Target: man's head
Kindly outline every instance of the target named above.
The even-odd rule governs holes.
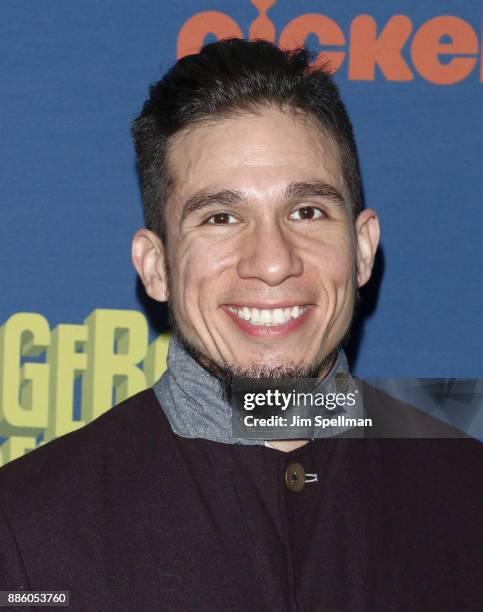
[[[379,234],[377,217],[372,210],[362,210],[359,164],[351,124],[336,87],[327,71],[310,68],[306,51],[285,52],[264,41],[229,40],[205,46],[199,54],[183,58],[155,85],[133,128],[142,188],[146,228],[136,233],[133,242],[133,261],[149,295],[160,301],[168,300],[178,335],[201,363],[210,368],[262,375],[270,374],[315,375],[325,368],[350,326],[357,288],[369,280]]]

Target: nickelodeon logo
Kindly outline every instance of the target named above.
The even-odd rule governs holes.
[[[409,17],[401,14],[392,16],[384,23],[378,23],[372,16],[363,14],[353,18],[346,33],[334,19],[318,13],[302,14],[290,21],[277,36],[276,27],[266,13],[278,0],[250,0],[257,10],[259,15],[248,27],[248,39],[260,38],[274,42],[284,49],[292,49],[303,45],[309,36],[317,36],[321,49],[316,61],[329,61],[334,72],[344,67],[349,80],[362,81],[372,81],[376,79],[377,67],[387,81],[411,81],[418,75],[430,83],[441,85],[449,85],[457,83],[468,77],[476,68],[480,51],[479,37],[473,26],[460,17],[449,15],[435,16],[416,28]],[[227,14],[217,11],[204,11],[194,15],[186,21],[179,31],[177,43],[177,58],[198,52],[208,35],[212,34],[218,39],[229,37],[244,37],[240,25]],[[479,75],[479,81],[483,81],[483,66]]]

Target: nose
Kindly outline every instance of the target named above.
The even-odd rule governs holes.
[[[300,276],[303,271],[303,263],[288,235],[277,224],[271,223],[270,225],[262,223],[247,236],[238,265],[238,274],[242,279],[255,278],[261,280],[271,286],[279,285],[292,276]]]

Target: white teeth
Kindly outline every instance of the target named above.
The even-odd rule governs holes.
[[[262,309],[260,312],[260,322],[263,323],[272,323],[272,313],[270,310],[266,309]]]
[[[237,315],[240,319],[244,320],[254,325],[273,326],[285,324],[292,319],[296,319],[304,312],[306,307],[297,305],[292,307],[269,309],[262,309],[245,307],[241,308],[237,308],[230,306],[228,307],[230,311]]]
[[[272,317],[272,322],[275,324],[281,324],[285,322],[284,310],[281,308],[277,308],[273,310]]]

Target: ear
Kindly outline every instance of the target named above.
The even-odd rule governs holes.
[[[356,238],[356,252],[357,278],[358,286],[360,287],[367,283],[371,276],[376,252],[379,243],[380,233],[380,227],[377,213],[371,209],[364,209],[358,216],[355,222]]]
[[[148,295],[155,300],[162,302],[167,301],[168,297],[168,287],[165,260],[165,250],[159,237],[152,231],[145,229],[141,229],[137,231],[132,240],[132,262],[143,284]]]

